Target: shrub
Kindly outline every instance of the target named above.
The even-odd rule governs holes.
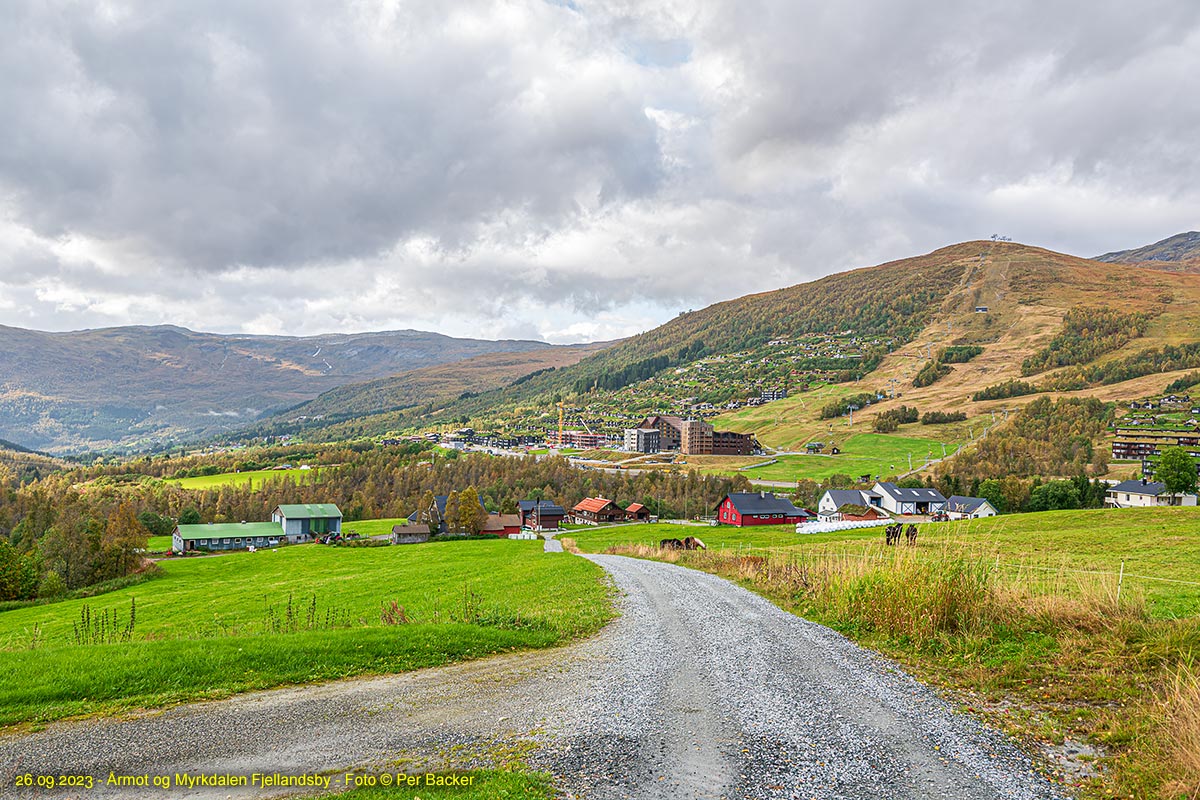
[[[939,353],[937,360],[945,364],[954,363],[966,363],[983,352],[983,347],[976,345],[955,345],[943,348]]]
[[[965,412],[949,412],[934,411],[927,412],[921,416],[920,421],[922,425],[942,424],[965,421],[967,418]]]
[[[918,388],[931,385],[938,380],[951,372],[951,368],[935,360],[926,363],[913,379],[913,386]]]

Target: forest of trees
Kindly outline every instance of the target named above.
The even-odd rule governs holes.
[[[1044,384],[1044,389],[1058,391],[1070,391],[1083,389],[1098,385],[1109,385],[1156,373],[1187,369],[1200,368],[1200,341],[1179,345],[1165,345],[1160,348],[1150,349],[1124,358],[1108,361],[1101,364],[1090,364],[1079,366],[1050,377]]]
[[[937,360],[945,364],[956,363],[966,363],[983,352],[983,347],[976,345],[953,345],[940,349]]]
[[[189,491],[162,479],[197,466],[198,457],[158,458],[66,470],[20,486],[10,475],[0,489],[0,540],[7,544],[8,561],[0,565],[0,587],[15,585],[16,598],[65,591],[125,575],[141,567],[140,555],[148,536],[184,519],[193,523],[267,519],[278,503],[338,503],[348,524],[356,520],[408,516],[426,493],[441,494],[475,492],[489,510],[511,509],[518,499],[546,498],[569,507],[587,496],[602,495],[623,504],[641,502],[657,515],[680,516],[707,513],[726,492],[749,489],[746,478],[648,472],[610,473],[575,469],[564,458],[500,457],[452,452],[436,455],[421,443],[396,447],[373,447],[368,443],[322,449],[280,448],[248,454],[244,451],[203,457],[224,468],[273,461],[297,461],[296,453],[307,452],[312,463],[325,465],[296,479],[289,473],[263,483]],[[26,577],[9,580],[10,573]]]
[[[1044,348],[1022,362],[1022,376],[1029,376],[1062,366],[1087,364],[1101,355],[1118,349],[1134,339],[1143,336],[1150,320],[1146,313],[1122,313],[1109,308],[1073,308],[1065,314],[1063,328]]]
[[[1027,382],[1011,379],[1004,382],[986,387],[972,394],[972,400],[979,401],[1002,399],[1033,394],[1040,391],[1038,387]]]
[[[821,408],[820,419],[833,419],[849,413],[852,405],[858,410],[878,401],[879,393],[861,393],[830,402]]]
[[[896,431],[899,425],[916,422],[920,416],[917,408],[904,405],[882,412],[876,416],[873,425],[874,432],[888,433]]]
[[[950,412],[932,411],[922,414],[920,420],[921,424],[926,425],[944,424],[963,421],[967,419],[965,412]]]
[[[913,380],[912,385],[917,388],[925,387],[933,384],[938,380],[951,372],[951,368],[937,360],[932,360],[927,362],[918,372]]]

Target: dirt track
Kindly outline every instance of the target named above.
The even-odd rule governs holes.
[[[828,629],[803,621],[723,579],[667,564],[610,556],[592,556],[610,572],[623,593],[622,617],[594,639],[562,649],[504,656],[409,674],[271,691],[123,719],[58,724],[38,733],[0,740],[0,784],[8,797],[49,796],[25,790],[10,791],[20,773],[142,774],[279,772],[296,774],[395,764],[398,759],[438,759],[454,748],[452,767],[474,752],[480,764],[514,749],[527,753],[531,765],[554,772],[562,789],[577,798],[1047,798],[1059,796],[1007,740],[952,709],[889,662],[862,650]],[[142,790],[97,788],[58,794],[83,797],[229,797],[272,795],[251,789]]]

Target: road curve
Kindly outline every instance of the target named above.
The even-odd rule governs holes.
[[[598,554],[588,557],[608,570],[621,593],[621,618],[590,640],[555,650],[508,655],[414,673],[263,692],[121,719],[56,724],[38,733],[0,737],[0,782],[7,798],[52,796],[12,790],[20,773],[86,774],[312,772],[395,763],[397,759],[431,757],[459,744],[486,754],[496,743],[526,740],[536,745],[529,762],[554,774],[567,797],[588,800],[615,798],[820,798],[834,800],[878,798],[1045,799],[1062,796],[1004,736],[959,713],[890,662],[855,646],[827,628],[804,621],[721,578],[668,564]],[[200,788],[169,793],[173,797],[271,796],[269,792]],[[98,787],[77,797],[138,797],[138,790]],[[140,796],[165,796],[151,787]]]

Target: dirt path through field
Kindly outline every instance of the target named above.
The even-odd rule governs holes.
[[[534,767],[554,772],[562,789],[574,798],[979,798],[1049,798],[1058,796],[1008,740],[958,713],[892,664],[856,647],[834,632],[803,620],[720,578],[672,565],[613,556],[589,556],[611,573],[622,592],[621,617],[598,636],[564,649],[507,655],[408,674],[270,691],[122,719],[56,724],[38,733],[0,738],[0,782],[5,797],[266,797],[280,792],[222,787],[162,790],[103,786],[108,775],[319,773],[357,767],[398,768],[405,760],[450,757],[452,766],[474,753],[481,763],[520,751]],[[18,774],[91,774],[98,784],[89,791],[14,789]]]

